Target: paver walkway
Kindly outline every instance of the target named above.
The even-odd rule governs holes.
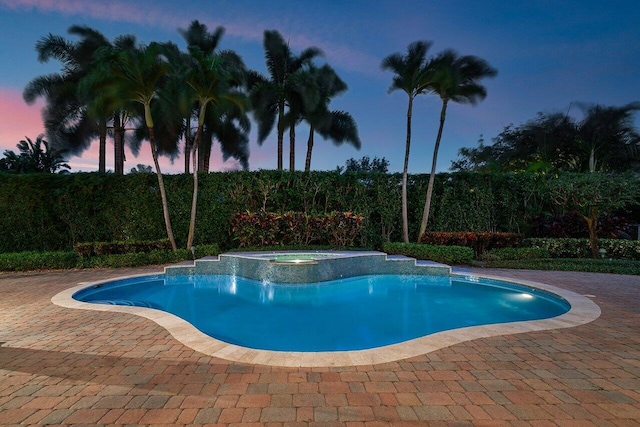
[[[505,270],[476,270],[480,274],[504,276],[549,283],[582,294],[593,295],[603,314],[595,322],[574,328],[496,337],[466,342],[403,361],[371,366],[331,368],[281,368],[239,364],[205,356],[179,343],[154,322],[133,315],[68,309],[53,305],[49,299],[58,292],[82,282],[161,270],[157,268],[67,271],[0,274],[0,424],[132,424],[136,425],[189,424],[303,426],[421,426],[640,426],[640,276]]]

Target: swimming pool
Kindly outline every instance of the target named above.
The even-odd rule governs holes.
[[[125,277],[77,285],[52,296],[52,303],[68,308],[137,315],[154,321],[184,345],[209,356],[238,362],[274,366],[299,367],[353,366],[391,362],[416,356],[469,340],[502,335],[578,326],[598,318],[601,310],[594,302],[582,295],[542,283],[473,276],[459,269],[457,275],[446,265],[378,252],[309,252],[279,252],[228,253],[169,266],[157,274]],[[446,303],[444,294],[457,288],[467,288],[472,293]],[[530,303],[541,300],[550,310],[544,309],[531,316]],[[516,318],[491,317],[500,310],[515,311]],[[190,316],[213,319],[195,327]],[[475,295],[488,290],[494,295],[484,302]],[[271,314],[275,306],[284,310],[287,316]],[[75,298],[100,300],[104,303],[85,302]],[[282,330],[292,331],[288,339],[280,334]],[[254,335],[251,342],[246,340],[249,332]],[[212,323],[218,330],[209,330]],[[333,327],[334,335],[326,334]]]
[[[227,275],[174,276],[169,281],[163,274],[117,281],[84,289],[74,294],[73,298],[84,302],[152,308],[168,312],[185,320],[204,333],[216,339],[240,346],[262,350],[306,352],[348,351],[370,349],[399,343],[439,332],[465,327],[551,318],[566,313],[571,307],[563,298],[540,289],[490,280],[465,277],[402,275],[369,275],[316,283],[297,285],[272,283]]]

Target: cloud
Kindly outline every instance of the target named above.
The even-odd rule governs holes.
[[[0,87],[0,149],[4,150],[9,149],[15,151],[17,143],[27,137],[34,139],[40,134],[44,133],[40,112],[43,106],[43,102],[38,102],[31,106],[27,105],[22,98],[21,92],[13,88]]]
[[[0,7],[19,12],[28,12],[32,11],[50,13],[57,13],[73,16],[83,16],[95,19],[129,23],[160,28],[185,28],[194,17],[189,17],[183,12],[163,6],[156,6],[145,4],[145,8],[130,2],[114,0],[106,2],[98,2],[82,0],[0,0]],[[337,67],[341,67],[347,70],[368,75],[380,76],[380,59],[341,43],[334,43],[296,31],[292,36],[283,34],[290,42],[292,47],[298,51],[312,46],[316,46],[323,50],[328,61]],[[273,24],[257,21],[251,17],[234,17],[232,21],[223,21],[217,20],[206,14],[201,14],[197,18],[212,28],[219,25],[224,26],[228,36],[234,37],[250,42],[261,43],[264,29],[271,28]]]
[[[172,14],[149,8],[139,8],[129,2],[124,2],[115,0],[107,2],[97,2],[82,0],[0,0],[0,5],[7,9],[15,11],[31,11],[60,13],[66,15],[81,15],[96,19],[107,20],[157,26],[170,25],[176,25],[181,20]]]

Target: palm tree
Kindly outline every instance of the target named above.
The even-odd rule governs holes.
[[[107,109],[99,92],[82,90],[82,80],[95,66],[94,54],[102,47],[115,46],[122,48],[128,46],[132,48],[135,44],[135,37],[127,35],[117,37],[112,45],[101,32],[86,26],[73,25],[67,32],[80,38],[79,42],[70,42],[59,36],[49,35],[40,39],[36,45],[39,61],[45,63],[54,58],[62,63],[62,72],[38,77],[27,84],[23,93],[24,100],[30,104],[41,96],[45,97],[47,104],[43,114],[45,128],[50,139],[54,145],[62,147],[72,154],[78,154],[85,150],[97,135],[99,138],[99,172],[106,172],[106,144],[108,121],[113,121],[114,133],[115,173],[123,173],[123,131],[119,127],[124,117],[122,112],[114,112]]]
[[[142,45],[135,49],[117,49],[110,47],[101,48],[98,52],[98,61],[102,65],[91,77],[94,82],[98,82],[103,85],[103,89],[108,99],[118,103],[127,109],[130,103],[138,104],[144,109],[143,115],[159,185],[167,234],[174,251],[177,249],[172,229],[163,177],[158,160],[158,153],[155,136],[152,106],[158,98],[158,92],[163,81],[169,73],[169,65],[163,55],[164,49],[160,44],[152,43],[147,46]],[[106,73],[110,78],[105,78]]]
[[[10,150],[5,150],[3,159],[0,159],[0,171],[15,173],[55,173],[62,169],[71,169],[65,160],[65,151],[56,149],[50,146],[48,142],[43,139],[43,135],[39,135],[34,143],[30,138],[26,137],[17,144],[20,154],[17,154]]]
[[[299,71],[316,57],[322,54],[318,48],[313,47],[305,49],[300,55],[294,55],[280,34],[274,30],[266,30],[264,34],[263,44],[265,52],[265,60],[269,74],[268,78],[257,72],[249,73],[248,86],[250,90],[250,98],[256,120],[258,124],[258,143],[262,144],[272,130],[277,118],[277,142],[278,170],[283,170],[283,146],[284,132],[286,128],[285,110],[287,103],[291,98],[291,92],[296,90],[296,78],[292,78],[294,74]],[[290,149],[295,150],[294,145]]]
[[[196,47],[204,54],[213,54],[216,50],[219,43],[225,31],[224,27],[218,26],[211,34],[208,30],[207,26],[197,20],[192,21],[187,29],[178,29],[178,31],[186,42],[189,50]],[[184,133],[185,144],[184,151],[185,173],[189,173],[192,141],[191,134],[191,113],[186,118],[185,122]],[[188,53],[183,55],[183,60],[187,67],[191,59]],[[199,150],[200,154],[199,158],[204,159],[204,153],[203,144],[201,144]],[[202,170],[203,164],[199,161],[199,170]]]
[[[329,65],[326,64],[319,68],[310,67],[311,71],[319,92],[319,101],[312,110],[304,112],[304,118],[310,125],[305,166],[305,171],[310,171],[312,152],[314,144],[314,135],[316,131],[324,138],[333,140],[335,144],[341,144],[346,141],[358,149],[360,149],[361,143],[358,135],[357,124],[353,118],[349,113],[342,111],[332,111],[328,108],[332,98],[347,91],[347,85],[343,82]]]
[[[383,59],[381,66],[383,70],[390,70],[395,73],[389,92],[400,90],[404,91],[409,97],[407,113],[407,126],[404,162],[402,184],[402,207],[403,229],[403,239],[405,243],[409,243],[408,228],[407,187],[408,165],[410,152],[411,136],[411,126],[413,102],[416,96],[424,93],[429,89],[430,81],[430,74],[429,70],[426,66],[427,59],[426,54],[432,43],[427,41],[417,41],[410,44],[406,54],[395,53]]]
[[[577,152],[576,159],[579,170],[593,172],[597,169],[604,169],[623,170],[637,165],[640,158],[640,135],[634,125],[633,121],[635,112],[640,111],[640,102],[634,102],[620,107],[598,105],[582,106],[585,115],[581,122],[577,124],[578,133],[577,138]]]
[[[43,112],[44,125],[49,138],[54,145],[63,147],[73,153],[79,153],[86,149],[93,138],[99,134],[100,142],[99,170],[104,173],[105,165],[106,127],[102,121],[98,125],[90,119],[86,111],[87,100],[81,98],[77,92],[77,86],[80,79],[91,69],[93,53],[100,47],[108,43],[102,34],[88,27],[73,26],[68,29],[69,34],[80,36],[80,41],[72,42],[51,34],[40,39],[36,44],[39,62],[46,63],[52,59],[58,60],[62,65],[62,72],[37,77],[28,83],[23,92],[23,97],[28,104],[32,104],[39,97],[45,97],[46,106]]]
[[[284,117],[284,128],[289,130],[289,143],[290,147],[289,166],[290,171],[295,171],[295,127],[304,119],[308,112],[316,110],[319,106],[320,100],[320,89],[317,83],[313,68],[315,68],[312,63],[308,63],[302,68],[291,74],[288,81],[288,89],[286,95],[286,104],[288,109]]]
[[[436,169],[438,152],[446,116],[447,107],[449,102],[475,105],[487,96],[486,88],[479,83],[483,79],[497,76],[497,70],[490,66],[488,62],[475,56],[460,56],[453,50],[448,49],[438,54],[428,65],[433,73],[430,77],[430,90],[439,96],[442,102],[439,127],[435,145],[423,216],[418,238],[419,243],[425,232],[429,216],[432,195]]]
[[[208,104],[212,104],[214,108],[222,105],[233,104],[241,109],[246,109],[247,99],[245,94],[236,89],[243,83],[244,67],[240,58],[230,51],[219,54],[206,54],[198,46],[189,46],[189,52],[192,59],[191,67],[186,71],[185,82],[191,88],[193,98],[196,102],[198,110],[198,125],[192,147],[193,165],[193,179],[194,183],[190,223],[187,244],[187,249],[191,248],[194,236],[198,190],[198,172],[196,154],[205,123]]]

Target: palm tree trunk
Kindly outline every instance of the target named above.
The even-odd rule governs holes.
[[[278,109],[278,122],[277,126],[278,134],[277,139],[278,137],[277,144],[277,158],[278,156],[277,163],[278,163],[277,167],[278,171],[283,169],[283,149],[284,127],[284,101],[280,101]]]
[[[198,147],[201,138],[203,126],[199,124],[197,130],[194,140],[193,145],[193,191],[191,212],[189,229],[187,243],[187,250],[189,250],[193,245],[195,230],[196,212],[197,208],[198,188],[198,171],[195,153]]]
[[[107,131],[106,120],[101,117],[99,127],[99,173],[106,173],[106,145]]]
[[[290,143],[290,171],[295,171],[295,123],[292,123],[290,129],[289,135]]]
[[[152,122],[148,118],[147,123],[150,143],[152,155],[157,174],[158,184],[160,190],[163,209],[163,213],[167,235],[170,241],[173,251],[176,251],[177,249],[172,229],[168,207],[168,203],[163,178],[159,164],[157,150],[155,144],[155,136]],[[151,116],[149,105],[145,105],[145,115],[150,118]]]
[[[114,138],[114,173],[121,175],[124,173],[124,164],[123,147],[124,143],[123,139],[123,135],[121,119],[119,110],[114,115],[114,122],[113,126]]]
[[[432,197],[437,163],[437,158],[445,121],[448,100],[443,99],[443,102],[441,111],[439,128],[435,145],[433,157],[426,198],[421,225],[418,238],[418,243],[420,242],[424,234],[425,234],[430,212],[431,201]]]
[[[185,174],[190,173],[190,165],[192,146],[192,142],[190,136],[190,121],[188,117],[186,120],[185,135],[184,162],[184,166]]]
[[[208,133],[207,142],[208,142],[204,148],[203,146],[203,157],[204,155],[202,172],[209,173],[210,167],[211,149],[212,151],[213,142],[212,140],[213,138],[211,133]],[[202,141],[202,136],[201,139]]]
[[[307,150],[305,164],[305,172],[309,172],[310,170],[311,161],[312,153],[314,142],[314,129],[313,125],[310,125],[310,129],[307,147]]]
[[[197,151],[197,170],[200,172],[204,170],[204,159],[203,144],[199,142],[197,149],[194,153]]]
[[[407,129],[404,164],[402,182],[402,215],[403,239],[404,243],[409,243],[408,230],[408,217],[407,194],[408,168],[410,150],[411,134],[412,107],[413,99],[410,95],[407,113]]]
[[[590,216],[582,216],[587,224],[589,233],[589,239],[591,254],[592,258],[599,258],[599,252],[597,234],[597,229],[596,231],[599,215],[599,211],[594,205],[590,209]]]

